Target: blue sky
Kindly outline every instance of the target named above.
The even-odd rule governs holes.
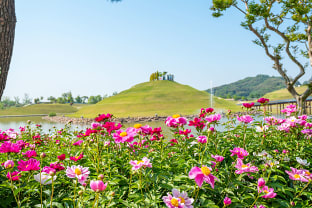
[[[264,54],[263,49],[255,45],[251,42],[254,38],[253,34],[240,26],[242,15],[234,9],[229,10],[226,15],[218,19],[213,18],[209,9],[211,1],[203,0],[124,0],[118,4],[103,0],[16,0],[16,13],[18,21],[16,27],[14,51],[4,96],[12,97],[17,96],[23,97],[24,93],[28,93],[32,98],[40,96],[59,96],[64,92],[70,91],[75,95],[102,95],[125,90],[136,84],[150,80],[148,76],[156,70],[166,71],[175,75],[175,80],[180,83],[189,85],[197,89],[202,90],[209,88],[211,80],[214,86],[230,83],[249,76],[254,76],[258,74],[279,75],[276,71],[272,69],[272,63]]]

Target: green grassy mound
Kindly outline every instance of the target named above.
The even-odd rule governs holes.
[[[78,109],[75,107],[68,104],[33,104],[35,105],[31,105],[22,107],[13,107],[8,109],[0,110],[0,115],[22,115],[41,114],[48,114],[51,112],[68,114],[66,113],[73,113],[77,111]]]
[[[289,93],[287,89],[280,89],[282,90],[278,90],[268,93],[263,96],[265,98],[267,98],[271,100],[276,100],[291,99],[293,98],[291,94]],[[304,92],[307,88],[307,86],[302,86],[300,87],[296,87],[297,92],[300,94]]]
[[[79,111],[72,115],[77,117],[82,116],[91,118],[96,116],[101,113],[111,113],[118,117],[124,117],[153,116],[156,114],[160,116],[166,115],[170,115],[178,113],[184,115],[189,115],[198,113],[202,107],[210,107],[210,94],[204,91],[200,91],[189,86],[170,81],[163,81],[146,82],[137,85],[114,96],[108,98],[94,105],[81,108]],[[240,109],[234,102],[223,100],[225,99],[214,98],[213,107],[216,109]]]

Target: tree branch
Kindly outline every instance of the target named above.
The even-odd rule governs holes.
[[[291,84],[293,85],[305,74],[305,70],[303,65],[293,56],[289,49],[291,41],[286,36],[286,35],[277,29],[271,26],[268,21],[267,17],[264,18],[266,27],[270,30],[276,33],[282,37],[286,43],[286,45],[285,50],[289,58],[299,67],[300,71],[300,72],[293,80]]]

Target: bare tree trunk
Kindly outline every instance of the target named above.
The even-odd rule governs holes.
[[[304,100],[302,96],[301,96],[297,96],[296,99],[297,105],[298,115],[301,115],[306,114],[306,108],[305,104],[306,106],[305,99]]]
[[[2,98],[3,92],[5,88],[7,77],[11,60],[13,48],[15,32],[16,19],[15,10],[15,0],[0,0],[0,99]]]

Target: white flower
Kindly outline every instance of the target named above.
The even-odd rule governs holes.
[[[266,125],[262,126],[256,126],[256,132],[262,132],[267,130],[268,128],[268,126]]]
[[[40,173],[36,175],[34,175],[34,179],[38,182],[44,185],[51,184],[52,182],[52,175],[51,177],[48,173],[42,172],[41,173],[41,181],[40,178]],[[56,179],[56,176],[53,176],[53,181],[57,180]]]
[[[306,160],[304,160],[299,157],[296,157],[297,162],[302,165],[304,166],[308,166],[311,164],[306,162],[308,161]]]

